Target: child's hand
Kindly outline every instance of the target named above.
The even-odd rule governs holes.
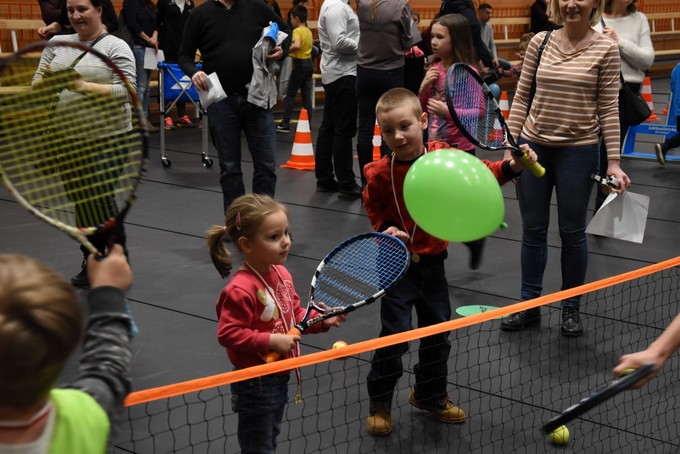
[[[269,347],[269,351],[273,351],[278,353],[282,355],[287,355],[289,352],[293,351],[296,346],[296,343],[300,341],[301,337],[298,335],[294,335],[275,333],[270,334]]]
[[[332,327],[339,327],[346,320],[347,316],[347,314],[341,314],[322,321],[322,325],[325,329],[329,329]]]
[[[520,144],[520,150],[526,155],[528,163],[532,164],[538,161],[537,154],[530,148],[528,144]],[[522,161],[518,160],[513,157],[510,162],[510,166],[514,173],[518,173],[525,167]]]
[[[419,92],[426,91],[433,84],[439,79],[439,74],[435,67],[430,67],[427,71],[424,77],[420,87]]]
[[[409,242],[410,238],[409,234],[395,226],[391,226],[382,232],[382,233],[394,236],[406,244]]]
[[[427,104],[427,110],[433,112],[440,117],[447,118],[451,118],[449,110],[446,102],[432,98],[429,98]]]

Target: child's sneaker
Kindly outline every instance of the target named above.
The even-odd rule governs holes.
[[[164,129],[167,131],[171,131],[176,129],[175,123],[174,122],[171,117],[165,117],[164,124]]]
[[[196,126],[192,121],[188,115],[185,115],[178,119],[177,124],[178,126],[182,127],[191,128],[195,128]]]
[[[290,128],[288,123],[284,123],[282,122],[276,125],[276,132],[287,133],[291,132],[290,131]]]
[[[415,391],[413,389],[409,396],[409,401],[414,407],[431,413],[437,416],[438,420],[447,423],[463,423],[465,419],[465,414],[461,409],[453,405],[448,396],[434,404],[426,403],[417,401],[415,397]]]

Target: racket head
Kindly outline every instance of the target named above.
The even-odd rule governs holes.
[[[499,107],[491,91],[475,70],[465,63],[457,63],[450,66],[446,73],[445,88],[446,102],[453,121],[466,138],[479,147],[492,151],[518,147],[513,139],[509,136],[508,129]],[[510,147],[505,143],[506,139],[510,143]]]
[[[300,322],[304,329],[326,318],[351,311],[357,308],[374,302],[397,284],[407,271],[410,263],[410,253],[404,243],[394,236],[376,232],[357,235],[344,241],[333,249],[320,263],[312,279],[309,302],[310,306],[323,314],[311,320]]]
[[[599,390],[568,408],[544,424],[541,429],[544,434],[549,434],[559,427],[571,421],[596,406],[625,390],[631,387],[654,372],[655,368],[653,364],[647,364],[620,378],[613,381],[607,386]]]
[[[135,199],[146,165],[148,150],[148,135],[140,127],[142,107],[131,78],[135,73],[125,73],[109,58],[97,50],[75,42],[53,39],[48,42],[40,42],[29,45],[0,62],[0,162],[0,178],[18,202],[30,212],[45,222],[63,231],[79,241],[93,253],[98,252],[85,237],[105,231],[121,223]],[[109,96],[95,94],[81,82],[112,85]],[[74,70],[68,66],[82,55]],[[40,78],[31,85],[35,74]]]

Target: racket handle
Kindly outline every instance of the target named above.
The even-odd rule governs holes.
[[[530,170],[532,174],[539,178],[543,177],[545,173],[545,168],[537,162],[533,163],[529,163],[527,155],[519,149],[519,155],[520,160],[524,165],[524,166]]]
[[[272,363],[278,360],[281,356],[282,355],[277,352],[276,352],[270,351],[272,352],[267,353],[263,358],[266,363]],[[290,335],[295,335],[300,336],[301,332],[298,328],[294,327],[289,330],[287,334]]]

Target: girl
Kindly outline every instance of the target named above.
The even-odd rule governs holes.
[[[447,69],[454,63],[465,63],[477,69],[475,54],[470,27],[465,17],[459,14],[448,14],[433,20],[431,32],[431,43],[435,61],[426,73],[419,90],[419,97],[423,110],[427,112],[429,120],[428,140],[446,142],[451,146],[468,152],[475,155],[475,147],[462,134],[455,125],[448,110],[445,95],[445,82]],[[453,36],[457,37],[454,42]]]
[[[264,363],[262,357],[272,350],[285,357],[299,356],[298,336],[285,334],[305,315],[290,274],[282,265],[287,259],[291,244],[286,207],[265,195],[249,194],[236,198],[226,213],[226,226],[215,226],[208,231],[208,244],[212,261],[223,279],[231,273],[232,262],[223,240],[230,239],[244,257],[244,262],[221,293],[216,305],[218,320],[218,342],[226,348],[228,357],[237,370]],[[288,393],[289,372],[283,372],[231,384],[233,411],[239,414],[238,439],[243,452],[275,452]],[[345,317],[334,317],[310,328],[309,332],[325,332],[332,326],[339,326]]]
[[[433,21],[431,32],[431,45],[435,60],[425,75],[419,91],[419,97],[423,111],[427,111],[429,122],[427,140],[444,142],[454,147],[475,155],[475,146],[465,138],[453,122],[446,103],[445,88],[446,72],[453,63],[463,62],[477,69],[475,58],[476,52],[474,47],[469,23],[463,15],[457,14],[446,14]],[[480,267],[484,242],[484,238],[473,242],[463,243],[470,249],[470,268],[474,270]],[[457,37],[454,42],[453,36]]]

